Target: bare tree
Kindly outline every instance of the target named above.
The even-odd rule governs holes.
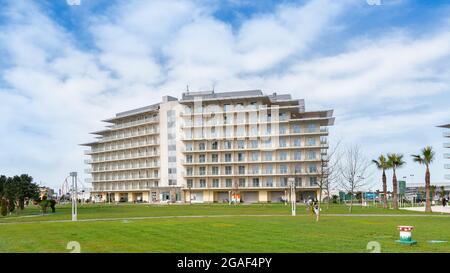
[[[320,213],[322,200],[322,193],[324,192],[327,196],[327,204],[329,204],[331,187],[331,184],[335,182],[338,175],[337,168],[340,156],[338,154],[338,149],[340,145],[341,141],[339,140],[334,146],[329,149],[328,153],[322,153],[321,156],[318,184],[319,190],[318,206],[318,210],[316,216],[316,221],[319,221],[320,217]]]
[[[371,163],[364,155],[361,149],[358,145],[351,145],[346,148],[341,159],[339,163],[339,171],[341,178],[341,182],[342,186],[345,190],[351,194],[350,206],[349,211],[352,212],[353,200],[353,196],[355,192],[362,187],[366,185],[367,181],[368,171]]]

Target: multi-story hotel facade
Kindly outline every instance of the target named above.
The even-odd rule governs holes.
[[[92,174],[92,196],[96,201],[161,202],[173,201],[184,202],[274,202],[286,200],[290,185],[295,186],[297,200],[301,201],[318,195],[318,182],[324,180],[323,170],[327,163],[328,127],[334,124],[333,110],[306,111],[303,99],[293,99],[290,95],[274,93],[266,96],[259,90],[217,93],[213,91],[184,93],[181,99],[165,96],[160,103],[121,113],[110,119],[103,120],[109,124],[106,129],[92,133],[98,136],[98,141],[82,144],[91,148],[84,152],[92,158],[85,161],[92,166],[86,172]]]
[[[445,124],[447,125],[443,125],[439,126],[439,127],[448,129],[443,133],[444,138],[449,139],[450,139],[450,124]],[[444,166],[444,168],[448,170],[449,173],[444,175],[446,180],[450,180],[450,164],[446,163]],[[450,142],[444,142],[443,146],[446,148],[450,149]],[[447,152],[443,154],[445,159],[450,159],[450,153]]]

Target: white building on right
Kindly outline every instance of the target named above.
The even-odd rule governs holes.
[[[447,162],[444,166],[445,169],[447,169],[449,173],[445,175],[445,179],[448,180],[450,180],[450,164],[448,163]],[[443,134],[444,138],[449,139],[450,139],[450,130],[446,130]],[[444,142],[444,145],[443,143],[444,148],[449,148],[450,150],[450,142]],[[450,124],[446,124],[446,125],[437,126],[443,128],[450,129]],[[450,153],[444,153],[444,158],[446,159],[450,159]]]

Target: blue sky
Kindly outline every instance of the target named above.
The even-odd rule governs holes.
[[[84,178],[83,148],[76,145],[93,139],[88,133],[103,127],[101,120],[122,111],[154,103],[164,95],[180,96],[188,83],[192,91],[210,89],[214,84],[217,91],[252,89],[261,89],[266,92],[287,92],[298,98],[305,98],[308,110],[335,108],[336,124],[331,132],[333,141],[340,139],[346,144],[359,143],[371,159],[381,153],[396,152],[405,154],[408,164],[399,171],[399,177],[415,174],[415,183],[423,176],[424,169],[411,162],[408,154],[417,153],[423,146],[432,145],[438,156],[432,167],[432,181],[444,181],[442,131],[436,125],[450,122],[450,67],[450,5],[448,1],[381,0],[381,5],[369,5],[366,0],[264,1],[196,1],[82,0],[79,6],[68,5],[66,0],[30,1],[0,0],[0,102],[0,124],[4,131],[0,140],[0,173],[11,175],[26,172],[42,183],[58,188],[69,172],[76,169]],[[375,185],[379,176],[376,172],[371,179]]]

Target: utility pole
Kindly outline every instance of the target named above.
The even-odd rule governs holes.
[[[72,221],[77,221],[77,181],[77,172],[71,172],[70,175],[72,178],[71,196],[72,198]]]

